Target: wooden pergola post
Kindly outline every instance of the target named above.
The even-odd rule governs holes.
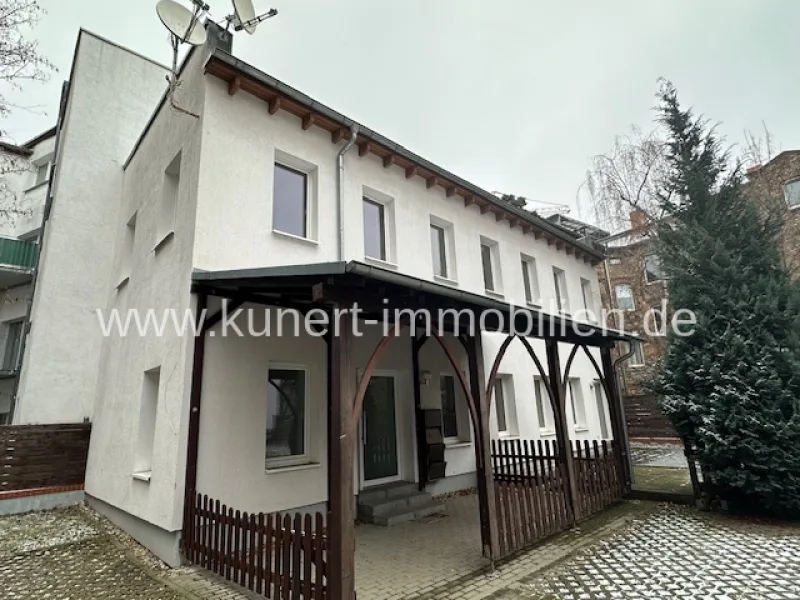
[[[354,600],[355,594],[354,470],[355,429],[352,425],[354,392],[353,387],[352,348],[352,316],[350,312],[335,313],[338,323],[331,323],[332,328],[338,326],[331,337],[330,398],[330,416],[329,427],[331,458],[328,476],[330,509],[328,526],[327,553],[329,565],[327,585],[329,598],[333,600]]]
[[[601,355],[604,377],[607,388],[609,411],[615,445],[614,443],[615,454],[620,470],[624,477],[626,490],[630,490],[632,480],[628,459],[626,426],[619,388],[610,347],[602,347]]]
[[[576,474],[566,413],[565,394],[565,383],[562,379],[560,358],[557,340],[550,338],[546,340],[546,348],[551,391],[557,412],[554,416],[558,445],[565,464],[569,490],[570,501],[572,506],[573,520],[578,521],[581,516]]]
[[[468,337],[465,345],[467,350],[470,391],[477,403],[479,420],[477,428],[480,432],[480,439],[475,440],[477,486],[479,498],[482,543],[484,556],[493,560],[500,558],[499,535],[493,474],[491,466],[491,450],[489,398],[485,394],[485,376],[481,338],[479,334]]]

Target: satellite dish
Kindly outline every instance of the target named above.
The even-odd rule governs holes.
[[[234,21],[235,28],[241,27],[249,34],[254,34],[257,26],[256,14],[252,0],[232,0],[234,11],[235,20],[238,20],[238,24]]]
[[[206,39],[206,32],[204,27],[200,24],[191,11],[173,0],[159,0],[156,10],[160,19],[166,28],[175,36],[182,41],[191,45],[201,45],[205,43]]]

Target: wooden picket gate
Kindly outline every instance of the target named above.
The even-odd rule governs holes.
[[[183,536],[184,555],[188,561],[266,597],[278,600],[323,600],[327,598],[326,585],[328,575],[325,520],[322,514],[294,514],[266,513],[250,514],[229,507],[205,495],[193,494],[187,508]]]
[[[515,440],[492,440],[492,462],[501,557],[505,557],[551,535],[569,528],[575,523],[565,462],[559,453],[557,442],[550,440]],[[624,486],[615,458],[613,442],[572,442],[581,519],[588,517],[622,498]]]

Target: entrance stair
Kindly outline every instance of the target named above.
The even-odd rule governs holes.
[[[434,501],[429,493],[420,491],[416,483],[398,482],[368,488],[359,493],[357,503],[357,516],[363,522],[383,526],[390,526],[427,517],[436,514],[445,513],[445,503]]]

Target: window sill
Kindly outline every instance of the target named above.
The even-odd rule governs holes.
[[[577,432],[588,432],[589,428],[587,426],[583,425],[578,425],[574,426],[574,431]]]
[[[150,483],[152,475],[152,471],[144,471],[140,472],[136,472],[132,473],[132,477],[134,480],[141,481],[146,483]]]
[[[450,442],[445,441],[445,450],[454,449],[468,448],[472,447],[472,441],[464,441],[454,440]]]
[[[130,275],[125,275],[127,276],[123,277],[115,287],[118,293],[119,292],[127,286],[130,280]]]
[[[543,304],[542,304],[541,300],[537,301],[538,302],[530,301],[526,300],[526,306],[530,308],[538,309],[542,309]]]
[[[170,230],[164,234],[161,238],[155,245],[153,251],[157,254],[169,241],[173,239],[174,235],[174,230]]]
[[[458,281],[450,278],[434,274],[433,278],[435,282],[439,283],[453,287],[458,287],[459,285]]]
[[[499,432],[498,434],[500,438],[507,439],[519,439],[520,437],[519,433]]]
[[[645,367],[647,365],[641,364],[627,364],[626,366],[633,369],[640,369]]]
[[[546,437],[553,436],[557,435],[555,430],[547,429],[540,429],[539,433],[540,437]]]
[[[45,186],[50,182],[47,180],[40,183],[34,185],[26,189],[25,189],[23,193],[26,194],[44,186]]]
[[[501,292],[486,289],[485,292],[486,295],[491,297],[500,298],[504,298],[504,294]]]
[[[290,472],[308,470],[322,467],[320,463],[303,462],[303,463],[298,464],[267,466],[264,472],[269,475]]]
[[[319,246],[319,241],[304,237],[274,229],[273,228],[272,234],[289,239],[295,241],[315,246]]]
[[[374,265],[385,269],[396,270],[398,269],[398,264],[394,263],[381,259],[364,255],[364,260],[366,263]]]

